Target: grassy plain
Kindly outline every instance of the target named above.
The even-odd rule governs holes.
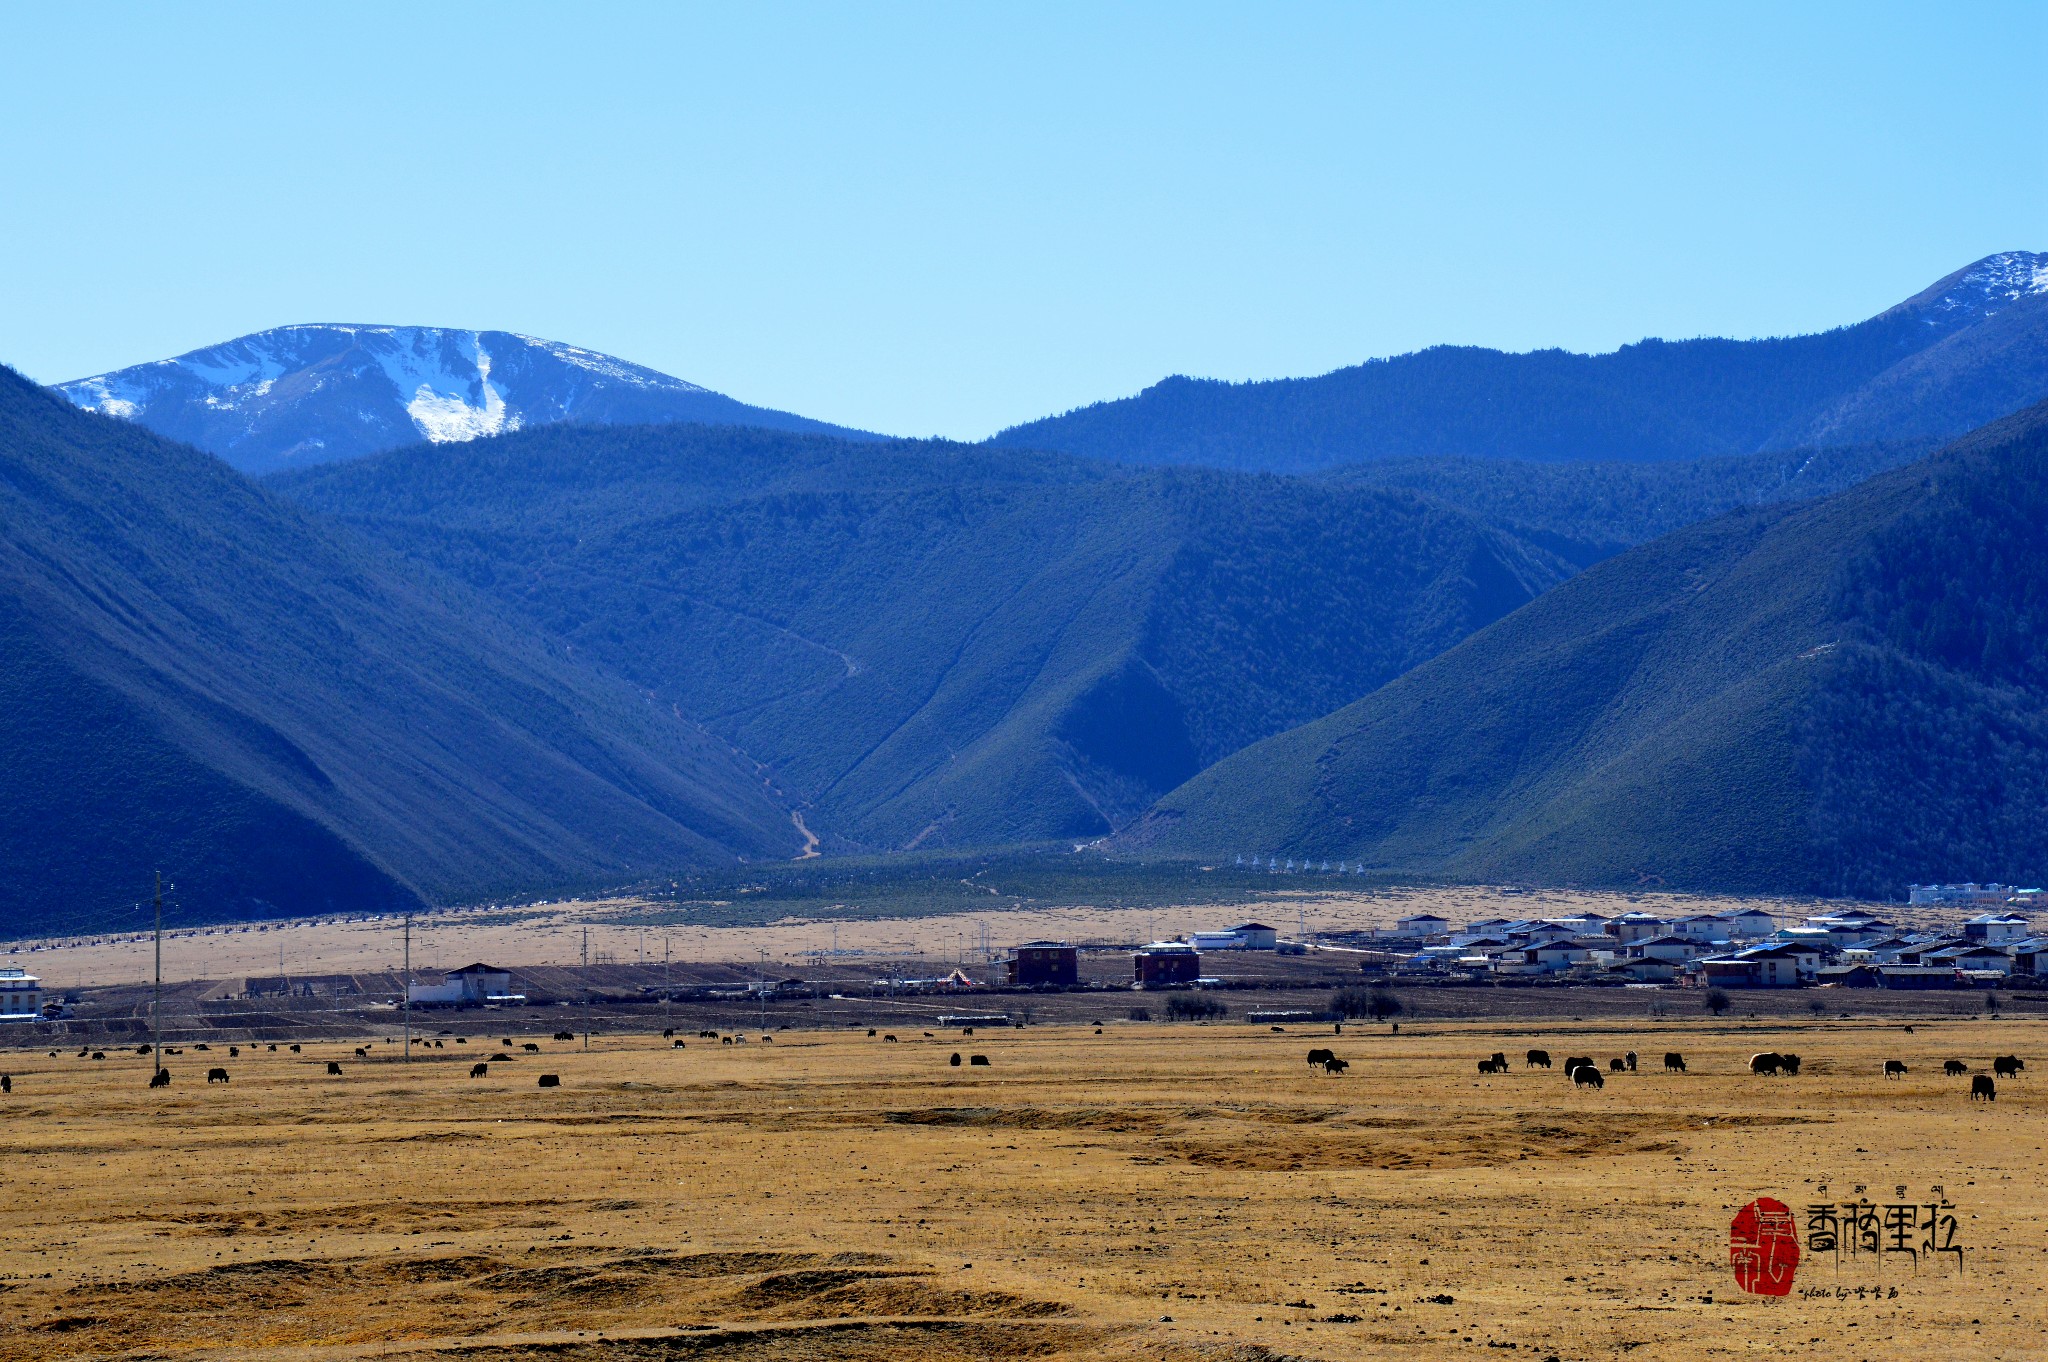
[[[0,1237],[0,1357],[594,1359],[1491,1357],[1678,1359],[1794,1352],[1817,1358],[1880,1359],[1934,1346],[1964,1357],[2040,1357],[2048,1309],[2048,1192],[2038,1175],[2048,1135],[2048,1051],[2040,1021],[1968,1019],[1877,1022],[1462,1022],[1413,1019],[1401,1030],[1121,1024],[943,1035],[788,1031],[742,1043],[619,1036],[493,1063],[505,1031],[404,1064],[385,1043],[359,1062],[345,1043],[177,1054],[171,1088],[148,1091],[146,1056],[7,1055],[13,1091],[0,1099],[7,1234]],[[1891,1202],[1953,1201],[1964,1265],[1863,1256],[1802,1264],[1798,1284],[1828,1297],[1766,1300],[1737,1291],[1728,1267],[1728,1220],[1750,1198]],[[1519,1061],[1529,1046],[1601,1058],[1638,1050],[1645,1065],[1591,1092]],[[2005,1052],[2033,1063],[1986,1105],[1939,1069],[1952,1056],[1979,1072]],[[1791,1048],[1807,1060],[1797,1079],[1750,1078],[1748,1054]],[[1302,1063],[1311,1045],[1332,1045],[1353,1067],[1335,1078]],[[1474,1060],[1499,1049],[1518,1061],[1507,1076],[1479,1076]],[[1663,1073],[1664,1050],[1683,1050],[1690,1072]],[[948,1065],[953,1052],[988,1055],[988,1068]],[[1879,1077],[1891,1056],[1911,1065],[1904,1080]]]

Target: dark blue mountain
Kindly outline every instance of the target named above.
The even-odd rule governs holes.
[[[1473,347],[1439,347],[1308,378],[1242,383],[1173,376],[1130,398],[1098,404],[1005,430],[993,443],[1146,464],[1188,464],[1282,472],[1307,472],[1376,459],[1444,456],[1530,460],[1677,460],[1811,446],[1951,438],[2048,396],[2048,255],[2012,251],[1977,262],[1873,319],[1822,334],[1764,340],[1647,340],[1601,356],[1554,350],[1515,354]]]
[[[724,744],[543,640],[470,592],[312,519],[208,456],[128,423],[90,415],[0,367],[0,844],[0,933],[113,927],[112,908],[144,893],[155,868],[175,882],[181,920],[393,908],[431,901],[604,883],[744,857],[789,856],[801,845],[786,810]]]

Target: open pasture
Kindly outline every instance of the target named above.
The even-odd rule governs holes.
[[[1784,1350],[1822,1358],[1879,1359],[1933,1344],[1971,1358],[2039,1357],[2048,1316],[2048,1194],[2039,1175],[2048,1134],[2048,1049],[2038,1022],[1963,1020],[1917,1024],[1433,1023],[1386,1028],[1117,1025],[952,1033],[783,1032],[737,1044],[644,1036],[507,1051],[482,1033],[406,1064],[381,1040],[359,1061],[350,1042],[170,1055],[171,1086],[150,1091],[148,1056],[5,1055],[12,1091],[0,1098],[0,1357],[555,1358],[1482,1357],[1684,1359]],[[1808,1254],[1789,1299],[1744,1295],[1728,1269],[1729,1219],[1759,1194],[1788,1203],[1950,1201],[1964,1258]],[[1941,1068],[1952,1057],[1982,1075],[2005,1053],[2030,1065],[1986,1104]],[[1594,1091],[1564,1077],[1566,1055],[1608,1060],[1631,1049],[1641,1060]],[[1752,1077],[1749,1055],[1797,1051],[1798,1077]],[[1305,1064],[1312,1046],[1351,1061],[1341,1076]],[[1476,1072],[1494,1050],[1510,1057],[1507,1074]],[[1527,1067],[1528,1048],[1548,1049],[1556,1068]],[[1664,1051],[1683,1052],[1687,1073],[1664,1072]]]

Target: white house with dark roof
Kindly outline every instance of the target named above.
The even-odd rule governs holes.
[[[1759,938],[1771,936],[1777,929],[1778,924],[1774,915],[1760,908],[1747,908],[1728,915],[1734,935],[1738,938]]]
[[[0,1022],[41,1020],[42,994],[39,978],[21,967],[0,967]]]
[[[1978,915],[1964,923],[1964,935],[1968,940],[1994,946],[2025,939],[2030,935],[2030,918],[2024,914],[2013,912],[1998,912]]]
[[[1717,954],[1717,947],[1712,943],[1674,934],[1664,935],[1628,943],[1625,948],[1629,957],[1655,959],[1679,964]]]
[[[1630,911],[1611,919],[1606,925],[1606,932],[1625,944],[1669,934],[1670,923],[1657,915],[1641,911]]]
[[[1278,929],[1256,921],[1248,921],[1235,926],[1229,930],[1241,938],[1243,950],[1275,950],[1278,944]]]
[[[1670,931],[1675,934],[1702,940],[1715,941],[1725,941],[1731,939],[1733,932],[1733,923],[1729,918],[1716,914],[1699,914],[1681,918],[1670,924]]]

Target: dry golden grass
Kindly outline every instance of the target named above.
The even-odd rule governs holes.
[[[791,1032],[741,1045],[616,1038],[588,1052],[565,1043],[468,1078],[498,1047],[470,1044],[405,1066],[382,1044],[358,1063],[345,1045],[176,1056],[172,1088],[147,1091],[148,1058],[8,1057],[14,1092],[0,1100],[7,1234],[0,1238],[0,1360],[64,1357],[743,1358],[1328,1357],[1694,1358],[1775,1350],[1868,1360],[1935,1345],[1967,1357],[2039,1357],[2048,1301],[2048,1198],[2041,1181],[2048,1062],[1977,1104],[1939,1062],[2043,1053],[2039,1023],[1962,1020],[1916,1026],[1647,1024],[1630,1028],[1413,1023],[1401,1034],[1150,1025],[902,1038]],[[1759,1193],[1799,1205],[1826,1197],[1924,1200],[1936,1184],[1960,1210],[1966,1269],[1863,1258],[1802,1266],[1801,1287],[1850,1287],[1847,1300],[1745,1297],[1727,1268],[1728,1221]],[[1602,1058],[1637,1049],[1645,1066],[1589,1092],[1519,1062],[1528,1045]],[[1760,1049],[1796,1049],[1807,1062],[1797,1079],[1752,1079],[1743,1062]],[[1310,1045],[1333,1045],[1354,1067],[1332,1078],[1302,1063]],[[1473,1061],[1497,1049],[1517,1060],[1508,1076],[1480,1077]],[[1692,1072],[1664,1074],[1663,1050],[1683,1050]],[[990,1056],[989,1068],[949,1067],[952,1051]],[[1906,1080],[1879,1077],[1886,1057],[1908,1061]],[[201,1081],[214,1063],[232,1071],[226,1086]]]

